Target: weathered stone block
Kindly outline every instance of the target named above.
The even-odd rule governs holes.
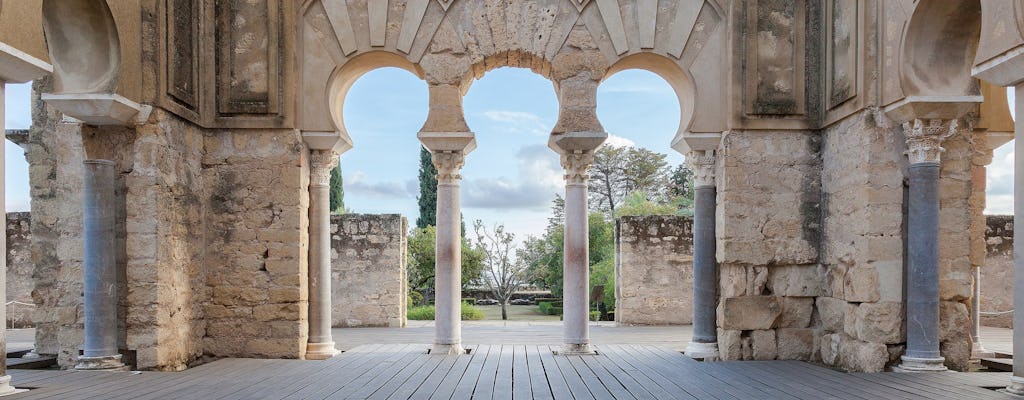
[[[727,330],[719,329],[717,335],[720,359],[727,361],[743,360],[742,343],[742,331],[736,330]]]
[[[844,275],[844,289],[843,291],[845,300],[852,302],[877,302],[880,296],[879,292],[878,271],[872,266],[865,266],[860,265],[849,268]]]
[[[776,334],[775,330],[756,330],[751,332],[747,340],[742,343],[747,343],[748,349],[744,349],[744,359],[751,360],[775,360],[778,354],[776,338]]]
[[[842,341],[842,333],[835,333],[833,334],[824,335],[820,341],[820,353],[822,360],[826,365],[835,366],[839,366],[840,362],[840,345]]]
[[[781,360],[800,360],[811,361],[817,358],[819,347],[817,341],[817,335],[815,329],[803,329],[781,328],[776,330],[777,338],[777,358]]]
[[[839,366],[849,371],[864,372],[880,372],[884,370],[885,366],[889,359],[889,353],[886,345],[879,343],[873,343],[865,342],[844,336],[841,340],[840,345]]]
[[[770,268],[770,279],[769,284],[772,294],[779,296],[813,297],[826,295],[826,268],[816,265],[794,265],[792,266],[779,266]]]
[[[905,333],[902,303],[883,302],[885,303],[861,303],[856,310],[856,337],[861,340],[874,343],[895,344],[904,341]]]
[[[940,341],[946,341],[955,340],[970,335],[970,316],[968,308],[964,303],[949,301],[942,301],[939,305],[940,324],[939,328],[940,332]]]
[[[968,334],[958,337],[945,341],[940,344],[940,353],[945,358],[944,365],[948,368],[957,371],[966,371],[970,368],[971,346],[971,340]]]
[[[849,303],[843,300],[830,297],[819,297],[815,299],[817,310],[821,320],[823,329],[830,332],[843,332],[846,312],[850,307]]]
[[[815,299],[811,297],[778,297],[782,310],[781,314],[776,326],[780,328],[806,328],[810,326],[814,308]]]
[[[761,330],[773,328],[782,311],[778,298],[773,296],[746,296],[742,297],[729,297],[721,299],[718,311],[718,320],[721,327],[727,330]]]

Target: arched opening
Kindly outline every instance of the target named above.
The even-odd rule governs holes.
[[[494,235],[495,226],[503,226],[505,232],[515,235],[508,257],[512,268],[523,266],[515,261],[528,262],[537,274],[518,289],[507,286],[501,290],[514,289],[510,299],[524,304],[513,304],[506,309],[510,320],[545,320],[558,321],[557,313],[547,309],[550,314],[543,313],[535,303],[525,304],[527,299],[550,298],[552,288],[558,296],[558,284],[561,280],[561,257],[554,255],[554,245],[561,237],[555,238],[551,232],[560,228],[561,222],[552,220],[551,210],[559,195],[564,192],[563,174],[558,155],[547,146],[549,135],[558,118],[559,104],[552,82],[537,73],[523,68],[498,68],[479,76],[468,89],[463,102],[464,111],[467,123],[476,136],[477,147],[467,158],[463,171],[462,194],[463,218],[466,228],[465,237],[470,238],[475,251],[483,250],[477,233]],[[466,286],[466,294],[482,300],[479,307],[488,319],[502,319],[500,305],[492,303],[498,301],[494,279],[502,267],[484,263],[480,279]],[[475,223],[478,219],[482,223],[478,230]],[[517,254],[516,247],[524,251]]]
[[[693,284],[692,267],[685,266],[691,259],[679,256],[689,253],[689,236],[678,234],[691,222],[693,198],[691,176],[683,164],[683,156],[671,148],[672,140],[686,128],[683,117],[692,114],[681,100],[689,95],[686,77],[678,67],[657,55],[631,56],[614,66],[598,89],[598,116],[611,137],[598,151],[591,173],[590,203],[593,210],[601,212],[606,221],[615,227],[614,257],[611,265],[595,265],[591,274],[611,276],[605,284],[606,297],[615,301],[605,307],[614,310],[615,321],[626,324],[675,325],[692,323],[693,302],[688,290]],[[650,257],[649,254],[677,254],[671,257]]]
[[[964,1],[923,0],[917,6],[906,31],[903,45],[902,76],[903,89],[908,96],[935,96],[978,94],[976,79],[972,78],[971,71],[978,45],[981,29],[981,6],[978,0]]]

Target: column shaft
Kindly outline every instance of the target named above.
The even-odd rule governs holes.
[[[310,159],[309,214],[309,252],[308,263],[309,315],[309,330],[306,359],[326,359],[338,354],[332,337],[331,260],[329,188],[330,172],[337,160],[337,155],[329,151],[312,150]]]
[[[717,356],[717,331],[716,312],[718,297],[718,275],[716,257],[715,228],[716,190],[715,186],[703,186],[695,188],[694,199],[693,250],[694,273],[693,294],[694,301],[693,338],[686,352],[693,357],[705,358]]]
[[[437,190],[435,266],[435,340],[431,353],[436,354],[465,354],[461,342],[461,228],[460,179],[459,171],[464,163],[464,154],[460,151],[432,151],[432,159],[438,171],[437,180]]]
[[[939,301],[938,288],[939,284],[938,269],[939,209],[938,188],[940,167],[938,163],[918,163],[910,166],[910,194],[908,232],[908,246],[909,260],[907,294],[907,347],[906,356],[918,359],[941,359],[939,349]]]
[[[123,367],[117,345],[117,294],[115,244],[114,238],[115,208],[111,206],[114,201],[115,164],[107,160],[84,160],[83,195],[84,202],[83,217],[84,241],[83,245],[84,321],[84,335],[83,356],[79,357],[76,369],[115,369]]]
[[[565,353],[591,353],[589,334],[589,249],[587,201],[587,188],[586,183],[571,182],[566,185],[565,210],[563,284],[563,321]]]
[[[1015,328],[1013,332],[1013,354],[1024,355],[1024,240],[1015,240],[1013,247],[1014,273],[1014,307],[1013,322]],[[1014,226],[1024,226],[1019,224],[1024,224],[1024,157],[1015,158],[1014,165]],[[1017,356],[1013,360],[1013,374],[1008,391],[1017,394],[1024,395],[1024,357]],[[1015,128],[1015,154],[1024,154],[1024,123],[1016,123]],[[1016,102],[1015,107],[1017,116],[1024,115],[1024,83],[1020,83],[1015,87]]]
[[[6,305],[0,311],[0,347],[0,395],[4,395],[14,393],[15,389],[10,385],[10,378],[7,374],[6,361],[7,346],[6,333]],[[0,141],[0,208],[6,210],[5,195],[5,141]],[[0,258],[0,294],[6,304],[6,274],[7,270],[6,257]],[[0,79],[0,127],[5,126],[5,82]],[[6,239],[6,211],[2,217],[0,227],[3,231]],[[0,248],[6,256],[6,240],[0,241]]]

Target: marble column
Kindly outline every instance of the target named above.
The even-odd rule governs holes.
[[[331,171],[339,160],[336,152],[325,150],[310,150],[309,219],[309,256],[308,260],[309,320],[309,334],[305,358],[311,360],[319,360],[331,358],[338,353],[331,332],[332,323],[331,316],[332,307],[331,298],[331,254],[329,188]]]
[[[909,191],[907,302],[906,306],[907,330],[907,345],[905,354],[901,358],[901,363],[895,370],[903,372],[945,371],[944,358],[940,355],[939,316],[939,184],[942,141],[955,134],[958,128],[958,121],[933,119],[926,121],[916,119],[902,125],[908,148],[910,184]]]
[[[589,329],[589,247],[587,170],[594,160],[593,151],[576,150],[561,155],[561,163],[565,171],[566,190],[564,211],[565,215],[563,274],[563,327],[564,345],[561,354],[593,354],[590,344]]]
[[[117,339],[117,295],[115,241],[114,227],[115,210],[109,206],[114,203],[115,164],[108,160],[84,160],[83,195],[84,204],[83,217],[84,242],[83,253],[84,313],[84,336],[83,355],[79,357],[75,368],[81,370],[107,370],[123,368],[122,357],[118,352]]]
[[[435,271],[435,340],[430,354],[445,354],[449,355],[466,354],[461,342],[461,235],[460,172],[465,160],[465,153],[461,151],[432,151],[432,160],[437,170],[436,248]]]
[[[16,389],[10,385],[11,377],[7,374],[6,361],[7,346],[6,335],[6,307],[0,307],[0,395],[5,395],[14,393]],[[0,262],[0,293],[6,304],[6,256]],[[5,82],[0,81],[0,126],[4,126],[5,122]],[[5,207],[5,178],[3,173],[0,173],[0,206]],[[4,161],[5,141],[0,141],[0,171],[4,171]],[[3,229],[6,229],[6,213],[0,218]],[[0,248],[6,255],[6,241],[0,241]]]
[[[970,210],[972,219],[970,232],[971,236],[971,267],[973,278],[973,290],[970,309],[972,349],[971,358],[972,362],[978,362],[980,358],[993,356],[993,354],[984,347],[980,339],[980,322],[981,268],[985,263],[986,256],[985,235],[987,227],[987,222],[983,211],[986,205],[987,171],[987,166],[991,164],[993,157],[993,150],[987,145],[988,141],[987,132],[977,131],[974,136],[976,141],[981,143],[975,145],[981,149],[976,149],[972,161],[972,193],[970,197]]]
[[[1024,310],[1024,240],[1015,240],[1013,247],[1014,273],[1014,310]],[[1015,158],[1014,163],[1014,226],[1024,226],[1024,157]],[[1013,362],[1013,373],[1010,384],[1006,390],[1012,394],[1024,395],[1024,357],[1014,357]],[[1018,328],[1013,330],[1013,354],[1024,355],[1024,312],[1017,311],[1013,315],[1013,326]],[[1015,95],[1017,100],[1015,106],[1015,112],[1019,119],[1024,113],[1024,82],[1015,85]],[[1024,154],[1024,124],[1018,122],[1015,126],[1015,154]]]
[[[693,286],[693,336],[685,351],[689,357],[715,361],[718,357],[716,309],[718,301],[718,270],[716,258],[716,242],[715,227],[716,209],[715,156],[714,151],[692,151],[687,154],[687,162],[694,174],[693,262],[694,279]]]

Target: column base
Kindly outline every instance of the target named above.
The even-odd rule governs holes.
[[[980,342],[973,342],[972,349],[971,360],[977,360],[981,358],[990,358],[995,356],[995,353],[986,349]]]
[[[93,357],[79,356],[75,368],[77,370],[89,370],[112,371],[125,371],[129,368],[123,364],[121,354],[116,355]]]
[[[589,343],[567,343],[563,345],[561,350],[556,353],[559,355],[571,356],[574,355],[596,355],[597,353],[591,348]]]
[[[335,347],[335,343],[333,342],[319,343],[308,343],[306,353],[304,358],[307,360],[325,360],[333,357],[340,353]]]
[[[944,357],[932,358],[918,358],[905,356],[901,356],[902,361],[900,365],[893,368],[893,372],[905,372],[909,373],[918,372],[941,372],[949,370],[944,365]]]
[[[1019,396],[1024,396],[1024,377],[1011,376],[1011,381],[1009,385],[1004,389],[999,391],[1006,393]]]
[[[11,378],[9,375],[0,376],[0,396],[5,396],[28,391],[28,389],[18,389],[10,385]]]
[[[430,355],[463,355],[467,353],[460,343],[456,343],[454,344],[433,344],[433,345],[430,351]]]
[[[690,341],[684,353],[684,354],[689,357],[696,359],[702,359],[705,361],[715,361],[719,359],[719,355],[717,342],[710,343],[694,342]]]

